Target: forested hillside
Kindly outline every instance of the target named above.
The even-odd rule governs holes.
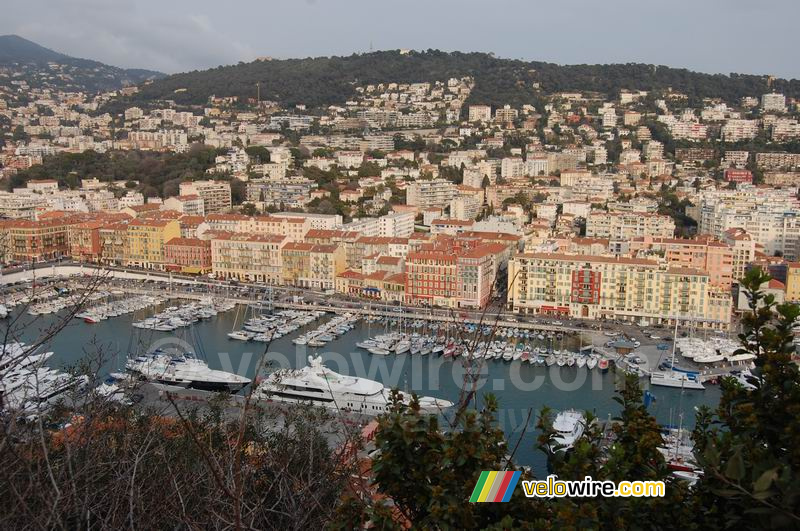
[[[31,179],[57,179],[62,187],[75,188],[79,186],[79,179],[97,178],[102,181],[125,183],[129,181],[138,181],[138,186],[130,186],[140,190],[147,196],[162,196],[177,195],[180,181],[205,177],[205,171],[213,165],[217,153],[216,149],[198,145],[186,152],[177,154],[141,151],[119,151],[104,153],[89,151],[81,153],[62,153],[44,158],[43,163],[13,175],[4,182],[6,190],[23,185]]]
[[[37,88],[47,87],[63,90],[75,90],[93,92],[119,89],[124,86],[133,85],[164,76],[161,72],[141,69],[126,69],[108,65],[92,60],[72,57],[50,49],[16,35],[0,35],[0,70],[7,67],[13,74],[0,76],[0,87],[5,86],[12,82],[25,81],[30,87]]]
[[[690,98],[717,97],[733,102],[746,95],[758,95],[769,90],[766,77],[755,75],[715,75],[692,72],[688,70],[643,64],[573,65],[564,66],[550,63],[501,59],[485,53],[450,53],[431,50],[404,54],[395,50],[347,56],[258,61],[169,76],[142,88],[139,94],[112,104],[117,110],[127,105],[169,98],[180,105],[203,105],[210,96],[236,96],[242,101],[256,98],[256,84],[260,82],[261,100],[273,100],[289,106],[298,103],[314,106],[342,103],[354,95],[356,86],[372,83],[432,81],[471,75],[477,82],[469,101],[496,105],[530,103],[540,90],[547,92],[566,90],[596,91],[612,95],[623,89],[662,89],[670,87],[687,94]],[[791,97],[800,96],[800,80],[774,80],[772,87]]]

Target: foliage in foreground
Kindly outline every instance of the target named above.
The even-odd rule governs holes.
[[[770,277],[755,269],[740,284],[751,298],[751,312],[743,319],[742,351],[757,355],[751,391],[732,379],[723,381],[723,396],[717,409],[699,408],[694,434],[695,456],[705,473],[693,488],[672,478],[659,447],[664,444],[658,424],[645,407],[637,378],[626,377],[616,396],[621,408],[610,445],[596,424],[590,424],[571,452],[550,455],[549,469],[563,480],[664,480],[667,486],[665,498],[526,498],[521,487],[517,486],[509,503],[468,503],[472,490],[482,470],[522,470],[515,461],[516,445],[508,443],[497,421],[498,403],[489,395],[479,410],[460,403],[446,419],[421,414],[416,400],[407,405],[395,396],[391,412],[379,418],[375,441],[377,451],[369,471],[356,471],[350,444],[341,451],[329,447],[320,414],[301,408],[289,423],[276,423],[258,414],[234,422],[224,419],[222,406],[216,403],[209,414],[164,418],[153,412],[138,413],[114,407],[89,405],[69,428],[57,430],[5,423],[0,446],[0,468],[5,476],[0,489],[0,528],[146,527],[151,528],[266,528],[299,529],[337,528],[512,529],[610,528],[665,529],[797,528],[800,521],[798,470],[800,458],[800,379],[793,358],[792,329],[800,312],[796,305],[778,304],[760,289]],[[538,446],[544,452],[553,444],[552,414],[545,408],[540,414]]]
[[[321,418],[317,412],[304,410],[276,431],[264,429],[266,418],[252,419],[244,423],[225,421],[217,407],[204,417],[192,412],[181,418],[165,418],[153,413],[139,414],[98,402],[85,411],[85,417],[72,419],[72,425],[59,431],[28,429],[21,425],[5,432],[0,453],[0,467],[4,477],[0,502],[0,529],[102,528],[177,529],[251,528],[316,529],[327,523],[348,475],[338,455],[331,451],[319,428]]]

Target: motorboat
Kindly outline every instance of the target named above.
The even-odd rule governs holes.
[[[655,371],[650,374],[650,381],[651,385],[677,388],[697,390],[705,390],[704,385],[690,375],[686,373],[675,371]]]
[[[235,340],[248,341],[252,340],[255,336],[255,333],[241,330],[243,331],[234,331],[227,334],[228,337]]]
[[[126,362],[126,370],[141,379],[157,383],[201,390],[235,393],[250,383],[251,379],[228,372],[209,368],[206,362],[195,357],[189,353],[178,356],[174,356],[167,354],[159,349],[150,353],[130,359]]]
[[[280,369],[272,373],[257,387],[254,396],[258,399],[303,404],[310,404],[328,409],[345,410],[371,416],[379,415],[389,410],[392,391],[379,382],[359,377],[341,375],[323,365],[321,357],[309,356],[307,366],[300,369]],[[446,400],[426,396],[418,397],[421,412],[435,414],[452,407],[453,403]],[[411,396],[399,391],[401,399],[406,403],[410,403]]]
[[[553,428],[556,433],[552,440],[550,448],[551,452],[565,451],[571,449],[575,443],[583,434],[585,427],[585,419],[584,414],[574,409],[569,409],[558,413],[553,422]]]

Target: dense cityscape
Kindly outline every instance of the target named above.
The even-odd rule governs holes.
[[[0,353],[0,467],[8,471],[0,526],[10,528],[503,528],[796,528],[798,522],[800,289],[800,84],[770,75],[713,75],[642,64],[564,66],[472,54],[404,49],[305,59],[257,58],[250,62],[170,75],[73,58],[15,35],[0,36],[0,308],[5,338]],[[560,495],[543,481],[552,475],[567,482],[596,481],[594,495]],[[623,494],[622,483],[650,482],[663,488],[658,495]],[[507,426],[504,412],[519,407],[522,419]],[[165,498],[169,511],[152,511]]]

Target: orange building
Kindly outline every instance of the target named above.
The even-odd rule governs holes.
[[[24,220],[10,220],[0,221],[0,240],[4,262],[28,262],[49,260],[68,256],[70,252],[69,237],[69,226],[77,222],[76,218],[70,217],[62,217],[36,221]]]
[[[186,238],[181,237],[171,239],[166,243],[165,252],[166,270],[188,273],[201,274],[210,272],[212,268],[212,260],[211,241],[194,238]]]

